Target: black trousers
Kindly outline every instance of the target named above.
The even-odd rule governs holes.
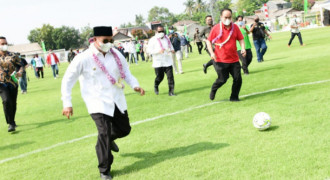
[[[291,37],[289,41],[288,45],[291,45],[292,42],[296,35],[297,36],[298,36],[299,41],[301,46],[302,45],[303,45],[302,37],[300,32],[298,33],[292,33],[291,31]]]
[[[110,142],[115,140],[115,139],[124,137],[128,135],[131,131],[131,127],[129,121],[127,110],[123,115],[119,110],[116,105],[113,117],[100,113],[91,114],[92,119],[94,120],[98,131],[98,138],[97,143],[95,147],[98,160],[99,163],[98,166],[100,173],[108,174],[109,173],[114,159],[110,147]]]
[[[166,74],[168,82],[169,90],[169,92],[173,92],[174,90],[174,83],[175,85],[174,81],[173,70],[172,66],[168,66],[170,67],[163,67],[155,68],[155,72],[156,76],[155,81],[155,85],[154,83],[155,88],[158,88],[159,84],[161,83],[164,78],[165,73]]]
[[[190,53],[192,53],[192,47],[189,41],[188,46]]]
[[[38,78],[40,78],[40,74],[41,72],[41,77],[44,78],[44,76],[43,67],[37,67],[36,70],[37,68],[37,72]]]
[[[202,54],[203,44],[202,42],[196,42],[198,48],[199,54]]]
[[[125,59],[126,57],[127,62],[129,62],[129,54],[130,53],[126,52],[124,54]]]
[[[217,73],[218,77],[214,83],[213,84],[211,90],[212,91],[215,93],[222,85],[226,83],[228,78],[229,78],[229,73],[233,78],[232,92],[230,98],[230,99],[234,99],[234,100],[239,98],[239,94],[241,87],[242,83],[241,70],[241,66],[239,62],[233,63],[225,63],[215,62],[215,60],[213,64],[215,69],[215,70]]]
[[[140,52],[141,57],[142,61],[146,61],[145,60],[144,52]]]
[[[246,55],[247,56],[243,57],[240,50],[238,51],[237,51],[239,58],[242,63],[242,68],[244,73],[248,74],[249,72],[248,67],[249,65],[252,61],[253,56],[252,53],[251,49],[246,49]]]
[[[9,83],[0,83],[0,95],[2,99],[4,113],[7,124],[16,125],[15,121],[15,117],[17,105],[17,99],[18,87],[13,85]]]

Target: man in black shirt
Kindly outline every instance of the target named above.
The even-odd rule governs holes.
[[[205,48],[206,52],[210,55],[210,54],[207,47],[206,41],[208,37],[213,26],[213,19],[211,15],[207,15],[205,18],[205,23],[206,21],[207,26],[203,28],[203,30],[201,32],[201,38],[202,36],[204,43],[205,41]],[[207,62],[208,63],[203,64],[203,70],[206,75],[207,72],[207,68],[212,65],[213,65],[213,61],[212,59]]]
[[[259,18],[257,15],[255,18],[255,23],[251,25],[250,32],[252,32],[253,37],[254,45],[256,49],[257,57],[258,62],[260,62],[264,61],[263,57],[266,52],[267,48],[267,46],[265,40],[265,35],[267,35],[270,39],[271,37],[266,30],[266,29],[263,23],[259,22]]]

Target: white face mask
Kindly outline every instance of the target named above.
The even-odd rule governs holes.
[[[165,34],[163,33],[158,33],[157,36],[159,38],[163,38]]]
[[[100,47],[100,50],[103,52],[107,52],[112,48],[113,48],[114,45],[112,43],[108,42],[108,43],[103,44],[105,43],[99,43]]]
[[[7,51],[8,50],[8,46],[6,45],[2,45],[4,46],[0,46],[0,50],[3,51]]]
[[[230,25],[231,21],[230,19],[227,19],[222,23],[227,26]]]

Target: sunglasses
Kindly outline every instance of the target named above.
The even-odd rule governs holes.
[[[164,33],[164,31],[158,31],[158,33]]]
[[[110,42],[111,43],[114,41],[112,40],[104,39],[103,42],[105,44]]]

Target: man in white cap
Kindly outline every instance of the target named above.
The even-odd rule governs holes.
[[[98,138],[96,146],[96,151],[99,163],[98,165],[101,179],[111,179],[110,173],[111,165],[113,161],[113,157],[111,150],[118,153],[119,149],[113,140],[124,137],[129,134],[131,129],[127,111],[127,106],[124,93],[124,87],[123,80],[137,92],[143,95],[145,93],[134,76],[130,73],[127,62],[122,54],[113,47],[112,31],[112,27],[99,26],[101,27],[94,27],[94,38],[95,42],[91,44],[87,50],[77,55],[69,66],[63,78],[61,91],[63,104],[64,108],[62,113],[69,119],[73,114],[71,98],[71,92],[75,83],[79,78],[81,93],[87,107],[89,113],[95,122],[98,132]]]

